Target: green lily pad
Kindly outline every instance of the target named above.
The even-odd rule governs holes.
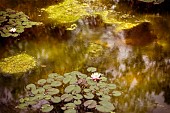
[[[50,84],[54,81],[56,81],[52,78],[48,78],[47,81],[47,83],[51,83]]]
[[[74,104],[79,105],[82,103],[81,100],[77,99],[79,100],[74,100]]]
[[[78,78],[83,79],[87,78],[87,75],[85,74],[80,74],[79,73]]]
[[[51,97],[51,101],[54,103],[58,103],[61,102],[61,98],[57,96],[53,96],[55,97]]]
[[[40,79],[40,81],[39,79],[37,83],[40,85],[44,85],[46,83],[46,79]]]
[[[87,99],[93,99],[94,97],[95,96],[91,93],[85,93],[87,94],[83,96]]]
[[[111,89],[116,89],[116,84],[108,84],[108,88]]]
[[[88,100],[84,102],[84,106],[90,109],[93,108],[95,108],[97,104],[97,102],[93,100]]]
[[[48,89],[52,88],[51,85],[47,84],[49,85],[44,85],[43,87],[44,89]]]
[[[48,77],[54,79],[59,76],[62,76],[56,73],[52,73],[48,75]]]
[[[99,86],[98,88],[95,84],[95,86],[90,86],[90,88],[89,86],[90,90],[94,91],[99,90]]]
[[[68,103],[64,105],[67,109],[72,109],[76,107],[75,103]]]
[[[20,99],[19,100],[20,103],[24,103],[26,101],[22,98]]]
[[[73,76],[75,77],[72,77],[71,81],[70,79],[70,84],[76,84],[77,82],[77,77]]]
[[[87,92],[91,92],[91,89],[84,89],[84,92],[89,93]]]
[[[61,100],[65,100],[63,101],[68,102],[72,100],[73,98],[74,97],[70,94],[64,94],[61,96]]]
[[[44,99],[49,100],[53,97],[49,94],[45,94],[47,95],[44,95]]]
[[[115,108],[113,105],[113,104],[106,100],[103,100],[99,102],[100,104],[101,105],[105,107],[106,108],[111,109],[109,110],[114,110]]]
[[[114,96],[120,96],[121,94],[121,92],[119,91],[114,91],[112,92]]]
[[[58,89],[54,88],[51,88],[46,90],[46,94],[53,95],[55,95],[59,93],[60,91]]]
[[[87,70],[89,72],[96,72],[98,70],[94,67],[88,67]]]
[[[35,90],[36,88],[35,84],[28,84],[26,87],[27,90]]]
[[[103,96],[99,98],[100,100],[107,101],[111,100],[111,97],[108,95],[101,95]]]
[[[68,109],[63,112],[65,113],[76,113],[76,110],[74,109]]]
[[[68,76],[66,76],[63,80],[64,85],[65,84],[69,83],[72,78],[69,74]]]
[[[29,106],[25,103],[21,103],[23,104],[19,104],[19,105],[15,107],[21,109],[25,109]]]
[[[80,86],[76,85],[72,92],[72,94],[76,94],[81,92],[81,90]]]
[[[55,107],[53,105],[45,104],[43,106],[42,104],[41,111],[44,112],[48,112],[53,111],[51,110]]]
[[[75,99],[82,99],[84,97],[80,94],[76,94],[72,97]]]
[[[107,81],[107,78],[105,77],[100,77],[100,81],[105,82]]]
[[[51,84],[52,87],[57,87],[62,85],[63,84],[59,81],[53,81]]]
[[[76,86],[74,85],[70,85],[66,87],[64,91],[67,93],[71,93],[74,89]]]

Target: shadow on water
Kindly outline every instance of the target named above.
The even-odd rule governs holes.
[[[17,100],[24,94],[24,87],[30,83],[34,83],[41,78],[47,78],[48,73],[56,72],[61,74],[75,70],[79,70],[82,71],[89,66],[93,66],[97,67],[99,71],[105,74],[112,82],[116,83],[122,92],[122,96],[115,99],[116,113],[169,113],[170,109],[170,35],[169,31],[170,29],[169,16],[157,18],[150,16],[151,24],[145,23],[143,25],[130,29],[126,29],[119,32],[115,32],[115,26],[113,25],[101,24],[102,22],[100,17],[90,17],[82,19],[77,22],[78,27],[72,31],[68,31],[63,27],[53,25],[53,23],[46,22],[47,24],[27,29],[16,39],[0,39],[0,58],[4,58],[10,56],[22,53],[27,53],[37,59],[37,68],[26,73],[21,73],[22,77],[14,77],[17,75],[8,75],[1,73],[0,76],[0,113],[10,113],[27,112],[14,109],[18,102]],[[24,5],[24,1],[18,1],[13,5],[11,0],[2,0],[3,8],[10,8],[22,10],[28,14],[32,19],[45,21],[42,16],[36,18],[36,16],[42,13],[37,9],[53,4],[55,4],[59,1],[53,1],[46,3],[45,1],[40,3],[36,2],[35,6],[30,4]],[[32,7],[34,11],[30,11]],[[28,113],[34,111],[27,111]],[[22,3],[19,6],[18,3]]]

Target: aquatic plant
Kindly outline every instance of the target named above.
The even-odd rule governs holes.
[[[17,12],[11,9],[7,9],[4,11],[0,11],[0,33],[2,37],[11,37],[9,36],[16,37],[20,35],[18,34],[20,34],[25,31],[23,30],[26,28],[30,28],[34,25],[39,25],[42,23],[40,22],[33,22],[29,20],[29,17],[22,12]]]
[[[26,72],[32,69],[36,66],[36,62],[34,58],[31,56],[27,54],[23,53],[18,55],[17,55],[2,59],[1,58],[0,67],[1,72],[11,74],[17,73]]]
[[[159,4],[165,1],[163,0],[138,0],[140,1],[150,3]]]
[[[71,23],[76,21],[82,17],[82,16],[87,15],[89,14],[86,11],[86,7],[88,7],[88,5],[86,4],[82,4],[80,3],[76,0],[65,0],[65,1],[56,5],[50,6],[48,8],[44,9],[41,10],[45,10],[49,15],[49,19],[50,18],[54,20],[60,24],[67,23]]]
[[[116,90],[116,85],[112,83],[108,83],[107,79],[103,74],[96,72],[96,68],[92,67],[90,67],[86,70],[88,71],[88,75],[82,73],[78,71],[74,71],[69,73],[65,73],[64,75],[60,75],[56,73],[53,73],[49,74],[47,79],[41,79],[35,84],[28,84],[26,87],[26,91],[27,93],[25,97],[24,97],[19,100],[20,104],[15,108],[25,109],[29,107],[30,108],[35,109],[39,109],[43,112],[49,112],[53,110],[60,111],[64,111],[64,113],[74,113],[83,111],[90,112],[98,111],[103,112],[111,112],[116,109],[112,103],[112,99],[116,96],[120,96],[121,94],[122,93]],[[97,74],[98,79],[93,79],[94,75],[96,76]]]

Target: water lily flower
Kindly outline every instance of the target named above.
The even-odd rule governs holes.
[[[12,28],[8,31],[12,32],[16,32],[16,28]]]
[[[95,81],[100,80],[100,78],[102,74],[100,73],[95,72],[95,74],[94,72],[91,76],[91,80],[92,79]]]

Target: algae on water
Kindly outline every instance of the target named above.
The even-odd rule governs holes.
[[[65,0],[65,1],[59,4],[50,6],[48,8],[44,9],[49,15],[49,19],[50,18],[57,21],[59,24],[70,23],[74,22],[81,18],[81,17],[85,15],[89,15],[86,10],[86,9],[88,6],[89,5],[80,3],[76,0]]]
[[[1,72],[6,73],[13,74],[17,73],[26,72],[32,69],[36,66],[36,62],[34,58],[31,56],[27,54],[23,53],[15,56],[13,56],[6,58],[2,59],[0,63],[0,68]]]

